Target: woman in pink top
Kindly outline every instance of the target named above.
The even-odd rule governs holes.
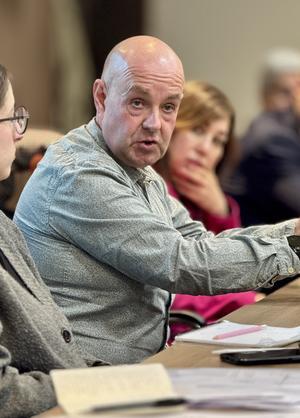
[[[218,174],[225,161],[232,156],[234,145],[233,131],[234,125],[234,111],[231,104],[225,95],[215,87],[199,81],[190,81],[185,84],[184,96],[178,114],[176,126],[166,156],[154,167],[167,182],[169,193],[180,200],[189,211],[192,218],[203,222],[207,229],[217,233],[227,229],[240,226],[240,217],[238,204],[222,191]],[[192,310],[202,315],[209,322],[214,321],[243,305],[253,303],[256,299],[256,293],[251,291],[240,293],[232,293],[214,296],[204,296],[176,295],[172,305],[172,309]],[[172,337],[179,331],[173,327],[171,331]]]

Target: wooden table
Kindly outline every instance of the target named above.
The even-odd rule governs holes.
[[[260,324],[264,323],[271,326],[287,327],[298,326],[300,323],[300,279],[297,279],[253,305],[246,305],[223,318],[236,322],[254,324]],[[198,344],[181,342],[177,342],[171,347],[147,359],[144,363],[151,363],[158,362],[167,367],[237,367],[220,361],[219,356],[211,354],[212,350],[223,348],[219,345]],[[296,364],[284,365],[284,367],[300,367],[300,363]],[[276,365],[268,365],[268,367],[279,367]],[[298,344],[291,344],[290,346],[298,346]]]
[[[229,320],[242,323],[257,324],[264,323],[271,326],[278,326],[287,327],[298,326],[300,323],[300,277],[255,304],[245,306],[224,317]],[[219,356],[212,354],[212,350],[223,347],[221,346],[178,342],[171,347],[147,359],[144,363],[161,363],[167,367],[237,367],[220,361]],[[38,416],[41,417],[48,417],[58,415],[62,413],[61,409],[57,407],[50,410]],[[296,364],[284,365],[284,367],[291,367],[293,368],[300,367],[300,363]],[[282,365],[269,365],[265,367],[282,367]],[[298,344],[293,344],[289,346],[298,346]]]

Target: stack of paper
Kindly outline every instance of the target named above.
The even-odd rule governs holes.
[[[219,416],[234,417],[243,417],[242,410],[249,410],[259,412],[255,417],[265,417],[272,410],[272,418],[285,418],[289,415],[300,417],[300,369],[296,370],[280,368],[206,368],[174,369],[166,370],[161,364],[147,365],[113,366],[85,369],[51,371],[59,404],[68,414],[75,415],[89,411],[93,411],[95,407],[100,407],[99,416],[104,417],[105,407],[124,405],[143,402],[156,404],[158,400],[185,399],[185,409],[171,409],[164,410],[163,418],[186,418]],[[158,407],[150,410],[135,411],[134,417],[142,416],[142,412],[147,412],[147,418],[158,417],[157,412],[162,412]],[[117,411],[112,408],[114,414],[119,413],[123,416],[131,416],[131,412],[122,410]],[[210,414],[209,409],[221,411]],[[237,411],[233,415],[232,410]]]
[[[191,406],[207,409],[230,409],[247,410],[296,412],[300,415],[300,369],[296,370],[285,368],[270,368],[257,367],[253,368],[207,368],[173,369],[170,373],[175,390],[182,396],[191,402]]]
[[[275,327],[264,325],[259,327],[249,324],[240,324],[224,320],[218,323],[204,327],[194,331],[189,332],[176,336],[176,341],[183,341],[188,342],[236,346],[259,347],[274,347],[287,345],[300,340],[300,327],[287,328],[281,327]]]

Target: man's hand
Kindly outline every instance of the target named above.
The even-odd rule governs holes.
[[[220,186],[219,181],[215,173],[208,169],[203,167],[193,166],[189,168],[181,168],[173,171],[171,177],[177,191],[196,205],[203,210],[209,213],[220,216],[226,216],[228,213],[228,207],[226,198]]]

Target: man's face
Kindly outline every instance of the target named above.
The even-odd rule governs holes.
[[[182,98],[183,80],[178,74],[162,74],[149,69],[145,65],[143,69],[138,68],[130,69],[112,82],[106,94],[101,114],[97,111],[96,119],[101,127],[104,138],[108,146],[117,159],[129,166],[137,168],[142,168],[148,165],[152,165],[160,159],[166,152],[173,131],[180,102]]]
[[[277,79],[277,89],[273,91],[268,99],[267,106],[269,110],[276,111],[285,111],[293,107],[295,99],[297,100],[299,99],[295,96],[299,96],[300,80],[300,72],[292,72],[280,75]]]

